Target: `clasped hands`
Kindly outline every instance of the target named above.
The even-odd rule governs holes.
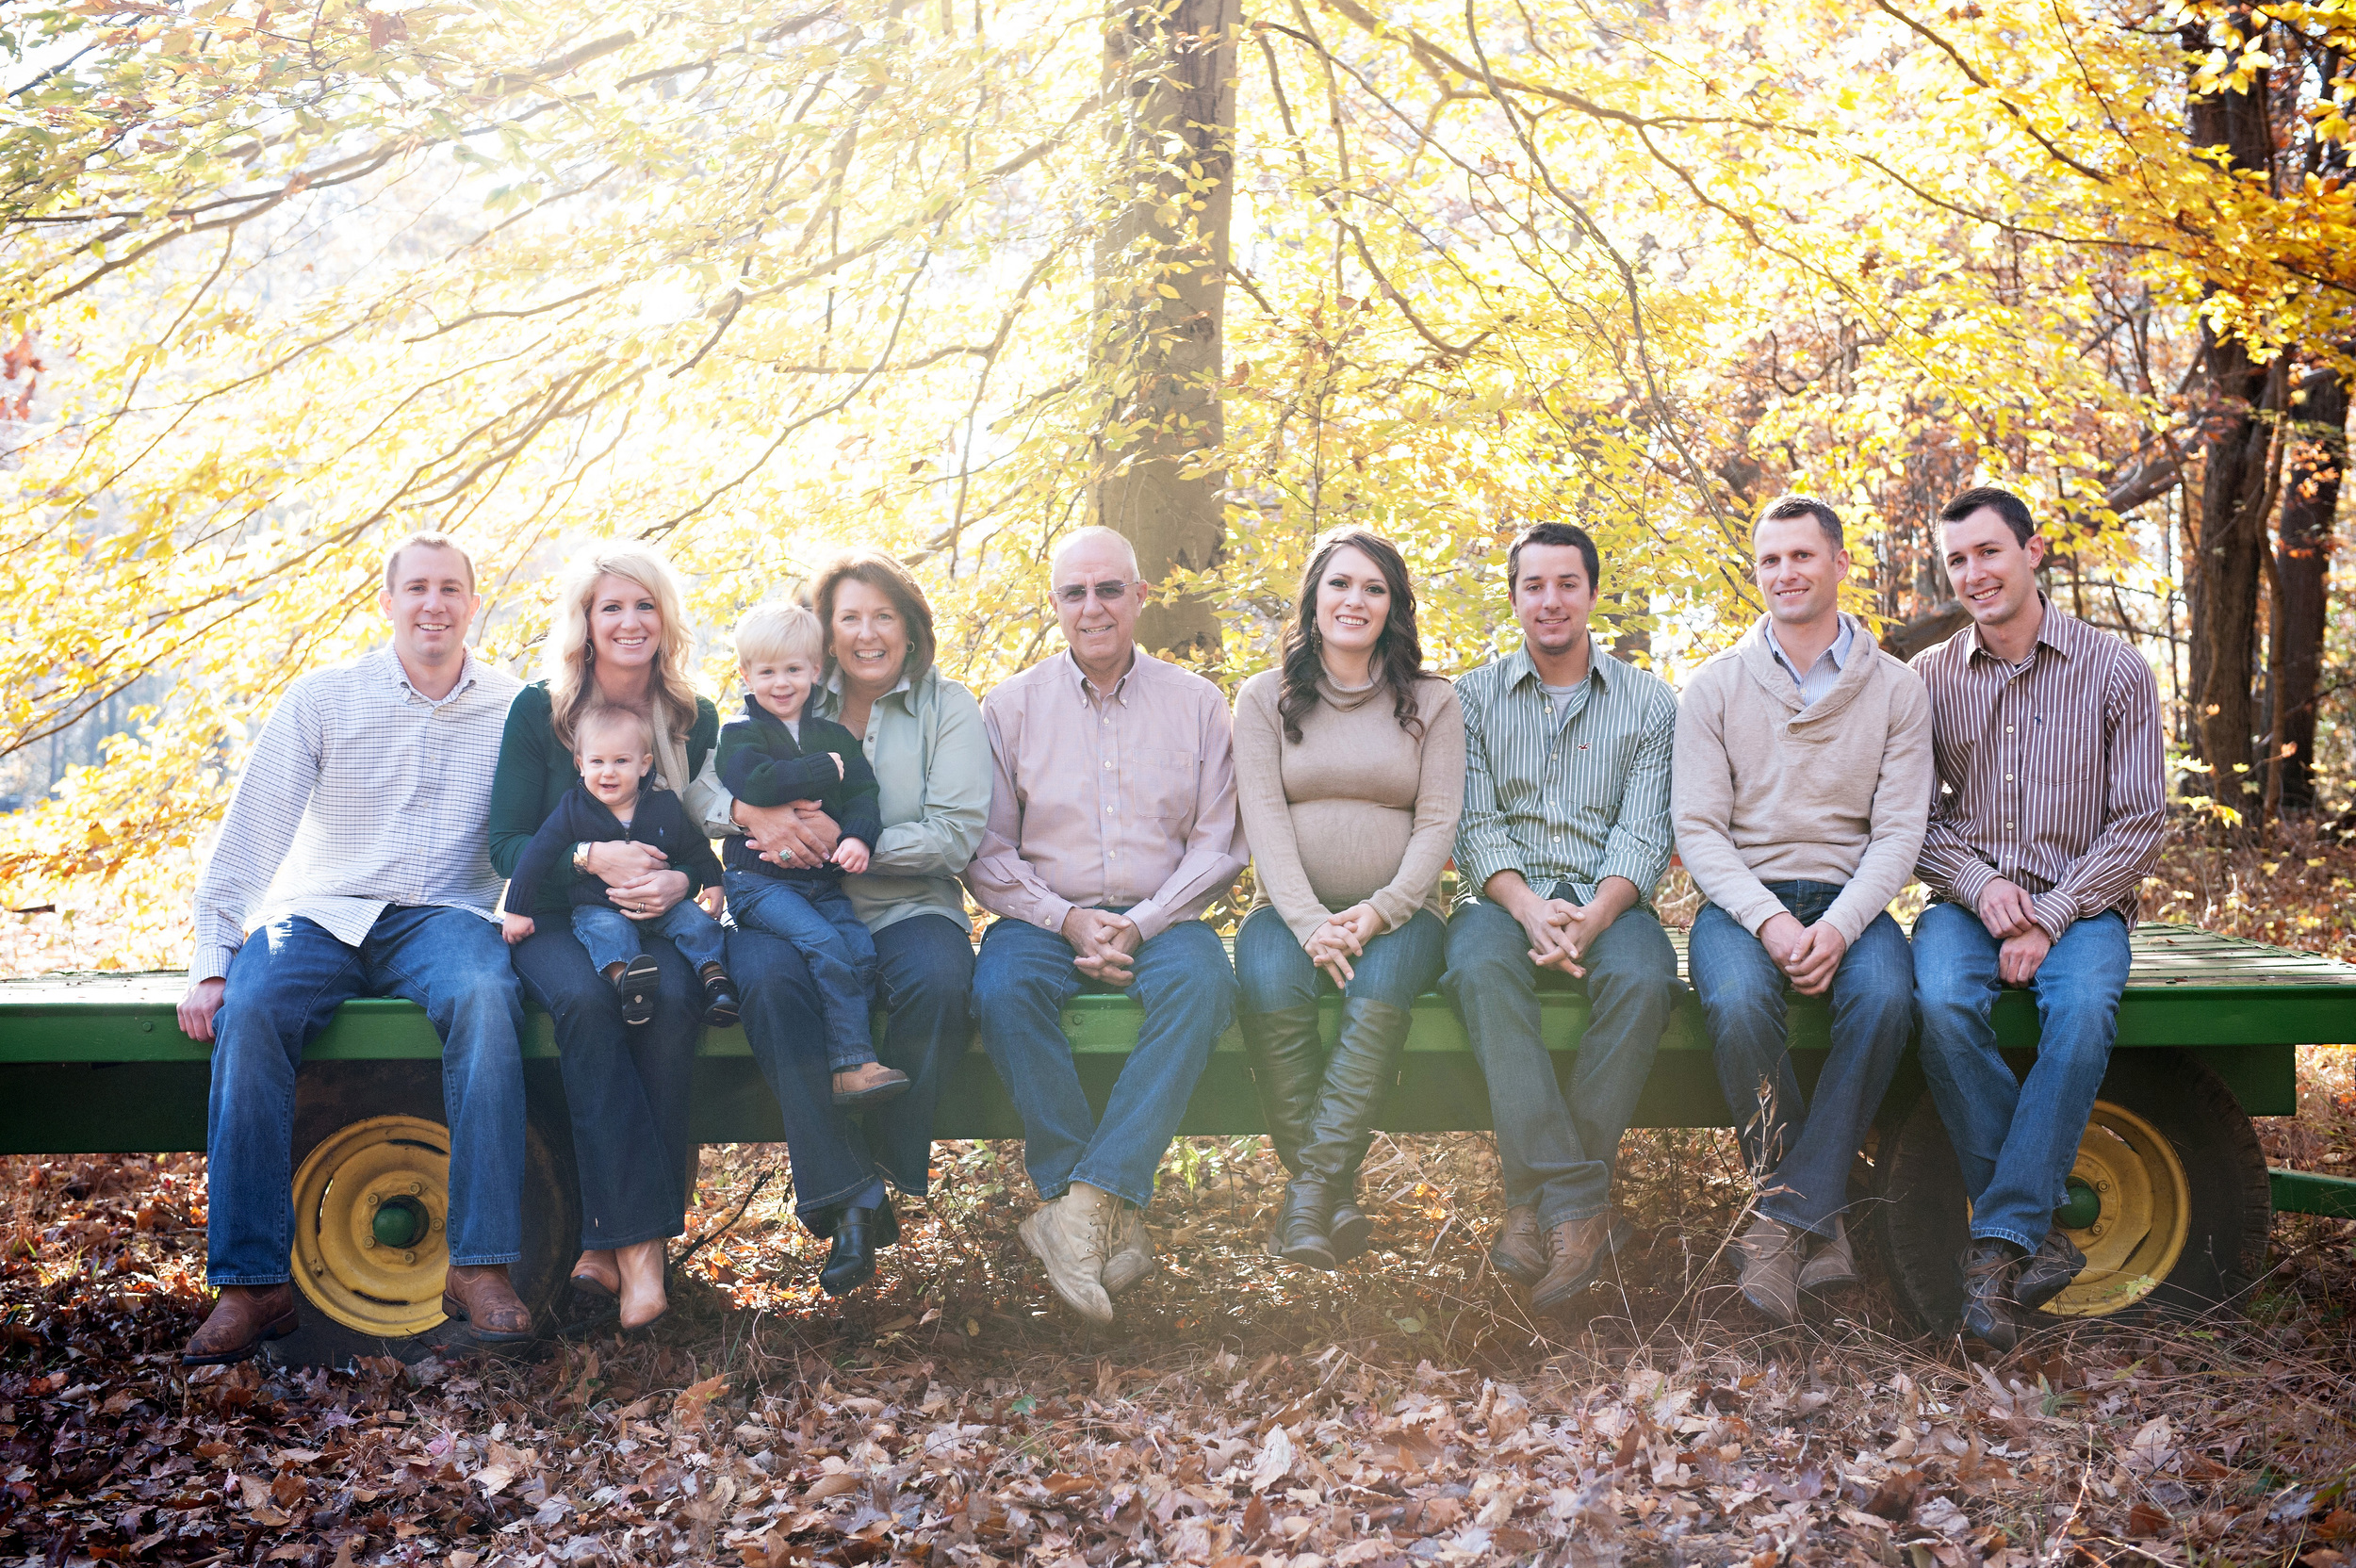
[[[2025,986],[2035,977],[2053,943],[2048,932],[2035,922],[2031,895],[2017,884],[1998,876],[1988,883],[1977,899],[1977,913],[1988,932],[2003,940],[1999,952],[1999,978],[2008,985]]]
[[[1562,898],[1532,896],[1513,912],[1530,943],[1529,957],[1537,967],[1551,968],[1577,978],[1584,978],[1588,970],[1579,961],[1588,948],[1616,919],[1619,909],[1605,906],[1600,900],[1582,905]]]
[[[1806,926],[1790,912],[1777,912],[1759,928],[1759,939],[1770,957],[1786,974],[1794,988],[1804,995],[1821,995],[1829,988],[1847,947],[1847,938],[1824,918]]]
[[[1124,988],[1134,981],[1134,956],[1144,939],[1138,926],[1124,915],[1095,908],[1073,906],[1062,920],[1059,932],[1074,950],[1073,967],[1094,980]]]
[[[1327,917],[1303,942],[1302,947],[1315,965],[1342,988],[1355,977],[1350,958],[1364,955],[1366,943],[1383,931],[1383,919],[1369,904],[1362,903]]]

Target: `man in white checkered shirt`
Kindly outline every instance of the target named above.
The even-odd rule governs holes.
[[[254,748],[196,892],[196,946],[178,1021],[189,1038],[214,1043],[208,1119],[208,1281],[220,1289],[214,1309],[183,1353],[186,1365],[232,1364],[300,1326],[291,1275],[291,1142],[298,1067],[307,1046],[352,996],[400,996],[422,1005],[442,1039],[445,1108],[451,1135],[444,1312],[471,1321],[477,1339],[505,1343],[531,1338],[530,1315],[508,1281],[508,1266],[520,1258],[525,1122],[520,991],[493,914],[502,884],[487,859],[486,808],[506,713],[520,682],[472,657],[465,640],[479,605],[471,559],[445,535],[416,534],[388,556],[380,607],[392,626],[391,646],[294,680]]]

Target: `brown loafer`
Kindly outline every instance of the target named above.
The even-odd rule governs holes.
[[[286,1337],[300,1327],[296,1291],[290,1282],[265,1286],[226,1285],[220,1289],[213,1309],[184,1349],[180,1362],[187,1366],[219,1365],[238,1363],[254,1355],[263,1342]]]
[[[1540,1231],[1535,1205],[1521,1205],[1508,1208],[1488,1255],[1493,1267],[1508,1278],[1526,1286],[1535,1284],[1546,1272],[1546,1241]]]
[[[1633,1228],[1627,1221],[1609,1212],[1586,1218],[1557,1223],[1547,1234],[1551,1261],[1547,1270],[1532,1288],[1532,1310],[1544,1314],[1571,1308],[1596,1279],[1608,1258],[1633,1236]]]
[[[468,1322],[478,1342],[499,1344],[528,1342],[533,1338],[530,1313],[512,1287],[506,1265],[464,1266],[452,1265],[448,1268],[441,1307],[448,1316]]]

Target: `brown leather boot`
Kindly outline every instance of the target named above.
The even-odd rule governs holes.
[[[264,1341],[279,1339],[295,1331],[300,1326],[296,1291],[290,1282],[263,1286],[226,1285],[220,1289],[213,1309],[185,1348],[181,1360],[186,1366],[221,1365],[240,1362],[254,1355]]]
[[[1534,1205],[1521,1205],[1508,1208],[1488,1255],[1493,1267],[1513,1281],[1526,1286],[1533,1285],[1546,1274],[1547,1264],[1546,1238],[1541,1233]]]
[[[507,1265],[448,1266],[441,1306],[447,1315],[470,1323],[475,1340],[492,1344],[524,1343],[533,1339],[531,1315],[510,1282]]]
[[[1587,1218],[1560,1222],[1548,1231],[1549,1268],[1532,1288],[1532,1309],[1540,1313],[1552,1313],[1573,1306],[1596,1278],[1609,1256],[1630,1239],[1634,1231],[1627,1221],[1609,1212]]]

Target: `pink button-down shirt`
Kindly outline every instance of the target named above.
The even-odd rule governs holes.
[[[965,876],[976,902],[990,911],[1055,931],[1074,906],[1122,908],[1147,939],[1178,922],[1194,919],[1238,877],[1249,858],[1238,818],[1228,704],[1213,683],[1139,651],[1110,696],[1097,691],[1067,652],[1049,658],[997,686],[983,702],[983,721],[993,757],[993,789],[983,841]]]

